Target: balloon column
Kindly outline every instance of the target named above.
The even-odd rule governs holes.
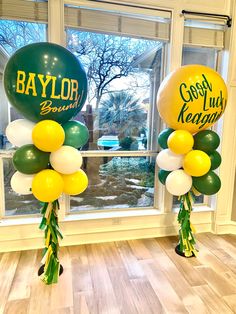
[[[82,162],[82,157],[78,149],[87,143],[89,134],[86,126],[77,121],[68,121],[80,111],[85,101],[87,93],[87,79],[83,67],[74,55],[64,48],[55,44],[47,43],[36,43],[21,48],[9,59],[4,72],[4,85],[6,93],[10,102],[26,119],[15,120],[8,125],[6,131],[7,138],[14,146],[18,147],[13,156],[13,162],[16,172],[11,179],[11,187],[16,193],[24,195],[33,194],[39,201],[44,203],[42,209],[43,218],[39,228],[45,231],[45,247],[43,254],[42,280],[47,284],[57,283],[60,269],[58,257],[59,243],[58,238],[62,238],[58,223],[59,198],[63,192],[72,196],[81,193],[88,187],[88,179],[85,173],[81,168]]]
[[[194,229],[190,221],[190,215],[194,201],[194,195],[212,195],[218,192],[221,186],[221,182],[218,176],[213,170],[217,169],[221,163],[221,156],[216,150],[220,143],[220,139],[216,132],[209,129],[223,114],[227,103],[227,89],[223,80],[217,72],[205,66],[199,65],[188,65],[180,68],[170,74],[162,83],[158,92],[157,99],[157,107],[160,115],[168,127],[159,134],[158,139],[158,143],[163,150],[157,155],[157,164],[160,169],[158,173],[158,177],[161,183],[165,185],[168,192],[180,198],[180,210],[178,216],[178,222],[180,223],[179,238],[179,243],[176,248],[176,252],[181,255],[186,257],[195,256],[197,252],[195,245],[195,240],[193,234]]]

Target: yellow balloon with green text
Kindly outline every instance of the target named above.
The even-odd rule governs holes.
[[[194,140],[192,134],[189,132],[185,130],[177,130],[173,132],[172,132],[168,138],[167,142],[168,146],[169,149],[173,152],[177,154],[185,154],[192,150],[194,144]]]
[[[60,124],[52,120],[45,120],[38,122],[33,129],[32,133],[32,137],[34,145],[39,149],[45,152],[53,152],[57,150],[63,145],[65,138],[65,134],[64,130]]]
[[[76,195],[80,194],[85,191],[88,185],[88,178],[85,172],[81,169],[80,169],[74,173],[66,175],[62,174],[61,175],[64,182],[64,187],[63,192],[66,194],[72,195]]]
[[[186,130],[192,134],[210,127],[221,117],[225,110],[227,102],[227,90],[225,82],[219,74],[211,68],[201,65],[194,65],[196,64],[183,66],[174,71],[167,76],[162,83],[159,89],[157,97],[157,107],[161,117],[170,128]]]
[[[58,172],[55,171],[50,169],[45,169],[47,170],[43,170],[36,174],[33,180],[32,185],[32,192],[36,199],[40,200],[42,202],[51,202],[59,198],[63,191],[64,184],[63,180],[61,176]]]
[[[210,158],[205,152],[198,150],[193,150],[186,154],[186,156],[184,158],[183,164],[183,168],[186,173],[194,177],[199,177],[204,175],[209,171],[211,166],[211,162]]]

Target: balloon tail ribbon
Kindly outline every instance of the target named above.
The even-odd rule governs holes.
[[[41,263],[44,264],[44,268],[43,272],[40,276],[43,282],[48,285],[53,283],[57,283],[58,281],[60,267],[59,258],[58,260],[59,243],[58,238],[62,239],[63,237],[59,229],[58,222],[58,215],[57,215],[59,208],[59,204],[58,199],[54,201],[49,203],[44,203],[43,208],[42,206],[41,212],[43,216],[39,228],[44,231],[45,235],[45,247],[43,251],[43,257]]]
[[[178,215],[178,221],[180,225],[179,236],[179,243],[178,247],[180,252],[186,257],[196,256],[198,251],[195,246],[196,246],[195,236],[194,238],[195,229],[191,223],[190,220],[190,216],[192,209],[193,204],[195,199],[194,198],[193,194],[191,191],[181,196],[180,197],[180,209]]]

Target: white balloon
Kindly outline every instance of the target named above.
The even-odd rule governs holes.
[[[15,146],[19,147],[23,145],[29,144],[33,144],[32,137],[32,131],[35,125],[35,123],[25,119],[19,119],[13,121],[9,123],[6,129],[6,135],[10,143],[14,145]]]
[[[162,169],[167,171],[171,171],[176,170],[182,167],[183,163],[184,155],[177,154],[173,153],[170,149],[163,149],[158,155],[156,159],[156,160],[158,167]]]
[[[71,174],[79,170],[82,164],[82,156],[80,152],[75,148],[71,146],[67,146],[65,145],[61,147],[56,151],[51,153],[50,156],[50,162],[53,168],[60,173],[65,174]]]
[[[24,174],[17,171],[13,175],[10,182],[13,191],[14,191],[18,194],[25,195],[32,194],[31,187],[32,189],[32,182],[35,175],[36,174],[28,175]]]
[[[186,194],[191,189],[192,185],[192,177],[186,173],[185,172],[184,170],[180,169],[172,172],[167,176],[165,185],[169,193],[170,193],[173,195],[178,196]]]

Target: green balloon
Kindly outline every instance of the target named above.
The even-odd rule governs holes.
[[[60,123],[65,123],[78,113],[82,108],[87,96],[87,79],[86,74],[79,60],[68,50],[56,44],[44,42],[45,43],[36,43],[25,46],[16,51],[9,60],[4,71],[4,86],[6,94],[11,104],[26,118],[36,122],[47,119],[56,121]]]
[[[63,125],[62,126],[65,132],[65,138],[64,145],[67,145],[72,146],[76,148],[79,148],[83,146],[88,142],[89,136],[89,132],[87,127],[82,123],[78,121],[69,121]]]
[[[50,153],[47,153],[40,150],[32,144],[26,144],[28,145],[24,145],[17,149],[13,156],[13,164],[16,170],[17,170],[22,173],[27,174],[33,174],[38,172],[48,167]]]
[[[216,151],[212,151],[214,152],[208,153],[208,154],[211,160],[211,168],[209,169],[213,170],[217,169],[220,165],[222,160],[221,157],[221,155]]]
[[[208,173],[203,176],[199,177],[192,177],[193,181],[193,185],[196,190],[201,193],[207,195],[212,195],[216,193],[220,190],[221,185],[221,181],[219,177],[213,171],[209,171]]]
[[[158,172],[158,177],[160,182],[164,185],[165,185],[166,180],[167,176],[172,172],[170,171],[166,171],[162,169],[161,168]]]
[[[166,149],[168,148],[167,141],[170,134],[175,131],[175,130],[171,128],[167,128],[165,129],[159,134],[158,139],[158,143],[162,149]]]
[[[212,152],[215,150],[216,150],[220,143],[220,138],[217,133],[211,130],[203,130],[194,135],[194,144],[193,149],[200,150],[201,150],[205,152]]]

